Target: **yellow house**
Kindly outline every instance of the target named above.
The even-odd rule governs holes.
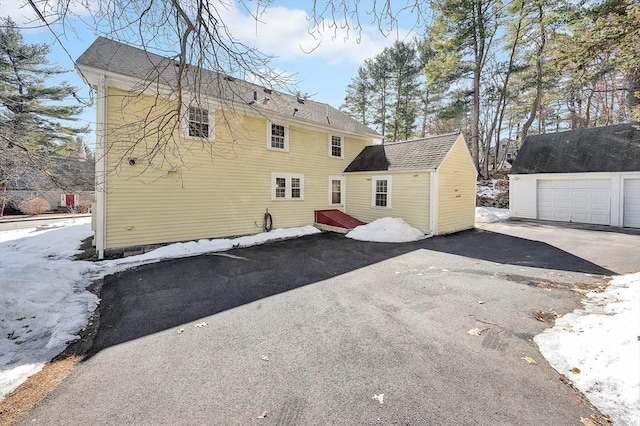
[[[328,105],[287,95],[253,84],[204,70],[196,74],[189,67],[183,80],[190,88],[194,79],[198,77],[199,94],[181,94],[176,91],[177,62],[104,38],[99,38],[76,60],[80,73],[97,91],[96,189],[95,242],[99,257],[103,257],[105,250],[149,244],[258,233],[262,230],[264,213],[269,210],[275,227],[294,227],[313,223],[314,210],[333,208],[343,209],[345,187],[332,187],[331,176],[340,176],[350,161],[379,135],[356,120]],[[179,121],[175,113],[179,101],[182,111]]]
[[[475,220],[476,179],[477,173],[463,136],[456,133],[366,147],[345,169],[347,194],[345,212],[366,222],[390,216],[403,218],[407,223],[428,235],[445,234],[473,228]]]
[[[96,207],[94,211],[94,240],[99,258],[104,257],[105,251],[152,244],[261,233],[264,226],[263,219],[269,212],[274,227],[294,227],[314,223],[314,211],[336,209],[367,221],[382,216],[405,216],[407,221],[427,233],[453,232],[473,225],[473,209],[467,177],[476,174],[468,164],[463,140],[454,138],[437,165],[427,165],[415,170],[380,170],[363,173],[346,169],[371,148],[380,135],[346,114],[328,105],[281,93],[258,85],[192,66],[181,67],[176,61],[104,38],[98,38],[76,61],[80,74],[97,91],[96,166]],[[371,180],[381,182],[379,174],[391,174],[387,206],[372,205]],[[409,206],[406,199],[422,199],[422,204]],[[464,214],[457,212],[458,207],[466,209]],[[393,149],[391,143],[383,149]]]

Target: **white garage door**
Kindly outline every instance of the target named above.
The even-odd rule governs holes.
[[[538,219],[560,221],[610,225],[611,179],[581,179],[579,180],[538,180],[537,187],[537,201]]]
[[[623,227],[629,227],[640,228],[640,179],[624,179],[624,194]]]

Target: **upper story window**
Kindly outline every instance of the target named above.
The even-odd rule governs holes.
[[[214,135],[214,129],[212,124],[211,113],[209,109],[198,106],[190,106],[184,109],[184,118],[185,124],[183,128],[183,136],[188,138],[197,139],[212,140]]]
[[[391,195],[392,187],[391,176],[377,176],[372,179],[372,206],[375,207],[387,208],[391,208]]]
[[[276,173],[275,171],[272,175],[272,200],[304,200],[304,174]]]
[[[343,140],[342,136],[330,135],[329,138],[329,156],[336,158],[344,158],[344,153]]]
[[[267,148],[273,150],[285,151],[285,152],[289,150],[288,126],[282,124],[278,124],[270,122],[267,122]]]

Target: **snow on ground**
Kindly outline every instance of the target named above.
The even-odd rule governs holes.
[[[615,425],[640,425],[640,343],[638,339],[640,335],[640,273],[615,277],[603,293],[591,292],[587,294],[583,309],[579,309],[556,320],[555,326],[538,335],[534,339],[542,354],[557,371],[567,377],[601,412],[610,417]]]
[[[476,207],[475,223],[489,223],[496,222],[508,219],[510,215],[509,209],[504,209],[488,207]]]
[[[77,334],[87,323],[98,303],[98,298],[85,289],[92,281],[121,270],[142,264],[156,262],[163,259],[192,256],[204,253],[222,251],[237,247],[245,247],[270,241],[307,235],[321,232],[312,226],[275,230],[271,232],[232,239],[217,239],[171,244],[143,254],[114,260],[95,262],[72,260],[82,241],[92,235],[89,217],[57,223],[49,227],[0,232],[0,399],[20,385],[27,377],[40,371],[47,362],[64,350],[69,343],[78,338]]]
[[[412,227],[400,218],[385,217],[376,220],[368,224],[359,226],[346,234],[346,237],[361,241],[380,242],[394,242],[394,243],[415,241],[425,238],[425,235],[420,231]]]
[[[495,186],[499,180],[497,179],[492,179],[488,181],[483,181],[478,183],[476,189],[476,193],[478,196],[482,196],[495,199],[502,191]]]

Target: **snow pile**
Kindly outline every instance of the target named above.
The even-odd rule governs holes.
[[[490,179],[492,180],[481,181],[477,183],[476,192],[478,196],[490,198],[495,199],[502,191],[496,186],[499,180],[497,179]]]
[[[64,350],[71,341],[76,340],[78,331],[85,327],[98,302],[98,298],[85,289],[91,282],[106,275],[135,266],[171,258],[183,257],[227,250],[236,247],[245,247],[282,239],[314,234],[321,232],[312,226],[275,230],[271,232],[232,239],[202,240],[168,245],[143,254],[110,261],[92,262],[72,260],[82,241],[91,236],[90,217],[71,221],[59,222],[45,230],[30,229],[0,232],[0,344],[0,399],[20,385],[27,377],[40,371],[47,362]]]
[[[73,261],[72,256],[77,253],[81,241],[92,235],[88,218],[75,221],[76,226],[47,231],[21,230],[23,238],[19,238],[19,231],[8,231],[4,242],[0,243],[0,292],[2,296],[0,300],[0,398],[20,384],[26,377],[41,370],[44,364],[64,350],[68,342],[75,340],[80,329],[86,325],[98,302],[98,298],[84,289],[92,280],[85,275],[93,268],[90,262]],[[24,239],[24,234],[32,235]]]
[[[489,223],[496,222],[508,219],[510,217],[510,213],[508,209],[503,209],[488,207],[476,207],[475,223]]]
[[[347,238],[363,241],[378,242],[407,242],[419,240],[425,238],[425,235],[420,231],[410,226],[400,218],[385,217],[376,220],[368,224],[359,226],[346,234]]]
[[[615,277],[603,293],[589,292],[584,302],[584,309],[579,309],[556,320],[556,325],[533,338],[543,355],[558,372],[565,375],[601,411],[613,420],[614,424],[627,425],[637,425],[640,418],[640,344],[637,340],[640,335],[640,273]]]

